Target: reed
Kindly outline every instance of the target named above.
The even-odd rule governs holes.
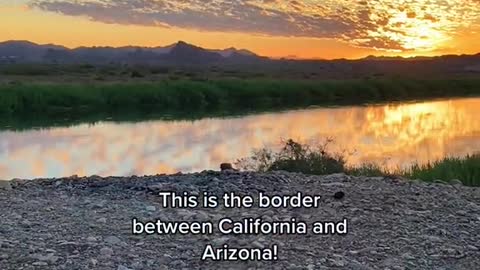
[[[43,113],[74,112],[76,116],[94,113],[143,112],[153,112],[158,113],[175,111],[180,112],[231,111],[288,109],[316,105],[351,105],[439,98],[480,95],[480,80],[471,79],[449,80],[380,79],[372,80],[332,80],[328,81],[251,79],[217,79],[200,81],[192,80],[165,80],[154,82],[130,82],[118,83],[106,82],[84,83],[13,83],[0,85],[0,114],[30,114],[40,118]]]

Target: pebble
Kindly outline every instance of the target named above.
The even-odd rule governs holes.
[[[31,265],[36,266],[48,266],[48,263],[42,261],[38,261],[36,262],[35,262]]]
[[[90,242],[96,242],[97,240],[95,237],[91,236],[85,239],[87,240],[85,241]]]
[[[59,258],[58,257],[53,255],[53,253],[51,253],[46,255],[38,254],[33,254],[32,257],[40,261],[55,263]]]
[[[105,242],[112,245],[117,245],[122,242],[118,237],[114,236],[109,236],[105,238]]]
[[[145,210],[146,209],[148,211],[152,212],[156,211],[156,207],[154,206],[146,206]]]
[[[336,267],[345,267],[346,265],[346,264],[345,260],[340,258],[335,258],[337,259],[330,259],[329,261],[331,264],[332,265]]]
[[[12,190],[12,186],[10,182],[11,181],[0,180],[0,190]]]
[[[433,181],[433,183],[446,185],[447,183],[445,181],[438,179],[437,179]]]
[[[213,245],[218,246],[220,246],[226,243],[230,238],[228,237],[219,237],[221,238],[216,238],[212,240]]]
[[[103,256],[108,256],[108,257],[113,255],[114,252],[113,249],[112,249],[108,247],[104,247],[100,249],[100,254]]]
[[[208,243],[217,249],[227,245],[234,248],[265,248],[278,245],[278,262],[249,262],[247,268],[255,269],[454,269],[460,258],[466,270],[480,264],[478,228],[480,224],[480,193],[475,189],[464,186],[455,190],[452,185],[437,185],[386,180],[382,178],[356,177],[343,175],[323,176],[310,176],[280,172],[271,173],[209,172],[202,174],[165,175],[131,178],[110,177],[101,179],[102,184],[95,184],[96,179],[80,178],[74,181],[64,180],[57,188],[52,188],[56,180],[27,181],[21,188],[15,183],[13,192],[0,192],[0,269],[115,269],[119,270],[148,269],[237,269],[246,266],[238,262],[200,262],[199,257]],[[317,221],[341,221],[344,217],[350,221],[348,235],[257,235],[131,235],[131,220],[134,216],[141,220],[195,221],[210,220],[216,225],[217,220],[227,217],[239,222],[244,218],[260,218],[265,221],[289,221],[293,218],[311,224]],[[272,208],[227,209],[221,206],[210,209],[164,209],[157,205],[160,201],[148,186],[164,186],[173,191],[200,195],[207,192],[220,198],[223,192],[234,191],[242,195],[262,192],[278,195],[292,195],[298,192],[322,196],[321,207],[308,209]],[[333,200],[332,195],[340,190],[347,195],[344,200]]]
[[[457,185],[462,186],[463,184],[463,182],[461,180],[457,179],[452,179],[451,181],[450,179],[450,184],[453,185]]]
[[[93,266],[96,266],[98,264],[98,260],[97,260],[93,258],[92,259],[91,257],[90,262]]]
[[[479,248],[473,245],[469,245],[467,246],[468,248],[469,249],[473,251],[479,251]]]
[[[265,245],[261,243],[258,241],[254,241],[252,244],[253,247],[262,249],[265,248]]]
[[[196,219],[204,221],[204,220],[208,220],[209,219],[209,215],[204,211],[200,211],[202,210],[198,211],[197,211],[196,215]]]
[[[334,195],[334,198],[338,200],[343,199],[345,195],[345,193],[341,191],[338,191],[340,192],[336,192]]]
[[[97,221],[95,222],[103,224],[107,223],[107,219],[104,217],[97,219]]]
[[[102,209],[106,207],[106,201],[102,200],[102,201],[95,202],[92,206],[93,209]]]

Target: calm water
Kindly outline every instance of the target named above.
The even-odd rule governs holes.
[[[223,119],[206,119],[195,121],[151,121],[132,123],[101,122],[94,125],[84,124],[71,127],[21,131],[0,131],[0,179],[50,177],[75,175],[136,175],[198,171],[206,169],[217,169],[221,162],[233,162],[238,158],[248,156],[254,148],[278,146],[282,138],[291,138],[306,141],[318,142],[328,137],[335,138],[335,146],[332,150],[343,149],[356,152],[349,159],[349,163],[376,162],[390,167],[403,166],[415,161],[424,162],[448,156],[462,156],[480,150],[480,98],[362,107],[323,108],[284,112]]]

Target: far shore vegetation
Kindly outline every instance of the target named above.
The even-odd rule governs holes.
[[[282,147],[277,151],[266,148],[255,150],[250,157],[238,160],[236,164],[239,169],[265,172],[282,170],[280,171],[296,172],[317,175],[323,175],[337,173],[344,173],[357,176],[385,177],[394,178],[401,177],[409,179],[417,179],[428,182],[439,181],[447,183],[453,180],[460,180],[464,185],[471,186],[480,186],[480,153],[475,153],[462,158],[452,157],[445,157],[444,159],[430,162],[426,164],[413,164],[405,168],[399,168],[392,170],[387,169],[377,164],[365,164],[357,166],[351,166],[347,165],[348,154],[342,153],[334,153],[328,150],[328,146],[331,142],[331,140],[316,146],[300,143],[290,139],[285,141]]]
[[[146,113],[162,113],[166,112],[197,113],[229,111],[243,111],[254,110],[259,111],[298,108],[316,105],[322,106],[337,105],[354,105],[402,101],[423,100],[437,98],[476,96],[480,95],[480,79],[363,79],[331,80],[255,79],[222,78],[218,79],[193,80],[189,79],[149,81],[119,82],[24,82],[18,81],[0,84],[0,115],[31,115],[37,117],[54,114],[85,116],[102,113],[113,114],[137,112]]]

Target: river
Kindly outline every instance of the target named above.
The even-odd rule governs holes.
[[[161,120],[120,123],[109,121],[101,121],[94,124],[80,124],[69,127],[58,127],[17,131],[7,129],[0,132],[0,179],[58,177],[74,175],[120,176],[199,171],[207,169],[218,169],[221,162],[233,162],[239,158],[249,156],[253,150],[263,147],[278,147],[283,139],[290,138],[304,142],[319,143],[328,138],[334,138],[331,151],[346,151],[349,165],[365,163],[377,163],[390,168],[409,166],[413,161],[422,163],[450,156],[461,156],[480,151],[480,97],[423,102],[327,108],[317,108],[223,118],[209,118],[192,121],[180,120]]]

